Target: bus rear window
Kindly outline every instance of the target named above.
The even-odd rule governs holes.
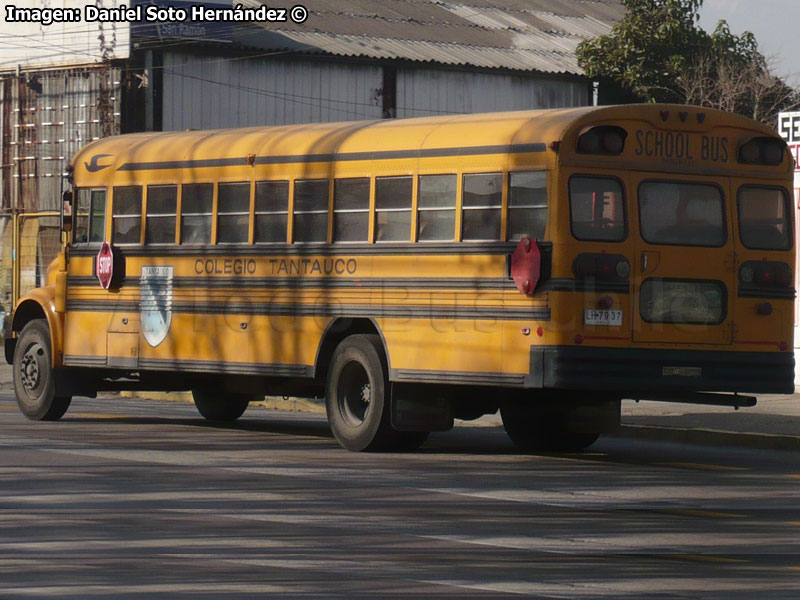
[[[616,179],[599,177],[575,176],[569,180],[571,225],[572,234],[576,239],[588,241],[623,241],[626,236],[626,228],[623,191],[621,185]]]
[[[726,242],[726,230],[723,206],[723,196],[721,190],[715,185],[687,183],[650,181],[642,183],[639,189],[639,205],[641,237],[648,243],[657,244],[720,247]]]
[[[768,250],[787,250],[791,248],[792,242],[790,233],[789,212],[789,199],[785,189],[750,186],[745,186],[739,189],[738,197],[739,225],[741,241],[746,248]]]

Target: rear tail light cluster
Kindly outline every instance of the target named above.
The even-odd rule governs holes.
[[[789,287],[792,283],[792,272],[791,268],[788,264],[777,261],[747,261],[742,264],[739,271],[739,278],[742,283],[764,287],[784,288]]]
[[[614,126],[598,126],[590,129],[579,136],[577,147],[577,152],[581,154],[620,155],[623,151],[627,133],[624,129]]]
[[[622,282],[627,281],[630,271],[630,264],[628,260],[625,256],[617,254],[587,253],[582,253],[577,256],[573,263],[573,272],[577,278],[595,278],[603,281]]]
[[[786,151],[787,146],[786,142],[780,139],[765,137],[758,137],[750,140],[740,146],[738,156],[739,162],[744,164],[776,166],[780,165],[783,161]]]

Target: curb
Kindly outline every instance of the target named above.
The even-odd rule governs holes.
[[[760,433],[747,433],[697,428],[684,428],[642,425],[623,425],[617,429],[602,436],[608,438],[621,438],[702,445],[724,446],[748,449],[800,452],[800,437],[794,436]],[[287,398],[279,396],[268,396],[262,401],[251,404],[271,410],[325,414],[325,402],[291,397]],[[194,403],[190,392],[120,392],[121,397],[136,397],[162,401]],[[500,423],[482,423],[478,420],[469,422],[459,421],[459,425],[464,426],[503,427]]]
[[[263,401],[252,402],[250,406],[257,406],[272,410],[325,414],[326,410],[324,402],[292,397],[266,396]],[[194,403],[191,392],[137,392],[125,391],[119,393],[119,397],[130,398],[139,398],[158,401],[189,403]]]
[[[665,442],[684,443],[703,445],[728,446],[748,449],[789,451],[794,452],[800,452],[800,437],[786,435],[733,432],[709,429],[684,429],[678,428],[641,425],[622,425],[614,432],[605,434],[605,437],[615,437],[652,440]]]

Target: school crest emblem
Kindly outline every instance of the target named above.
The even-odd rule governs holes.
[[[140,281],[140,315],[141,329],[144,339],[150,346],[155,347],[164,341],[169,331],[172,317],[173,283],[173,274],[174,268],[170,266],[144,266],[142,270]]]

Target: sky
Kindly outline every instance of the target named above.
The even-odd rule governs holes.
[[[700,13],[700,27],[711,33],[720,19],[726,19],[733,33],[740,34],[746,30],[754,33],[762,55],[773,58],[773,71],[788,80],[793,86],[800,86],[800,31],[798,31],[798,17],[800,17],[800,0],[705,0]]]

